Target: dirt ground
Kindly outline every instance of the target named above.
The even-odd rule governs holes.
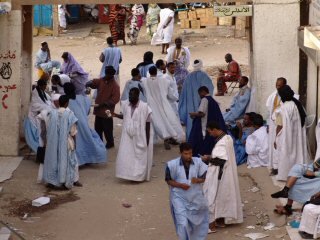
[[[155,144],[154,149],[154,165],[152,169],[152,178],[150,182],[134,183],[115,178],[115,162],[121,131],[121,120],[115,120],[115,148],[108,151],[108,164],[89,166],[80,169],[80,179],[84,186],[80,188],[74,188],[71,192],[57,191],[49,191],[42,185],[36,183],[38,166],[34,161],[34,156],[26,156],[14,174],[13,178],[0,185],[4,188],[0,196],[0,220],[7,223],[16,230],[26,239],[43,240],[73,240],[79,239],[102,240],[160,240],[177,239],[169,208],[168,187],[164,180],[164,170],[166,162],[178,156],[178,148],[174,147],[169,151],[164,150],[163,144]],[[248,169],[243,164],[238,169],[242,200],[244,207],[244,223],[219,229],[217,233],[208,236],[208,239],[246,239],[244,235],[251,232],[261,232],[270,236],[265,239],[289,239],[285,231],[286,219],[275,216],[272,212],[273,206],[279,202],[270,198],[270,194],[276,190],[265,168]],[[57,38],[49,37],[34,37],[34,53],[38,50],[41,41],[48,41],[53,59],[61,60],[60,55],[65,51],[71,52],[89,73],[91,78],[97,77],[100,71],[101,64],[98,60],[101,50],[106,46],[107,26],[101,25],[89,26],[75,26],[78,30],[71,29],[68,34]],[[182,34],[186,46],[190,47],[192,59],[200,58],[214,79],[216,66],[225,65],[224,56],[226,52],[231,52],[235,59],[239,61],[248,73],[248,51],[246,39],[235,39],[228,37],[216,37],[202,32]],[[160,47],[150,46],[143,29],[137,46],[120,46],[123,53],[123,60],[120,71],[121,87],[130,79],[130,70],[142,60],[143,53],[148,50],[153,51],[155,55],[154,59],[165,58],[160,53]],[[41,196],[50,196],[52,202],[47,206],[35,209],[31,207],[31,200]],[[230,102],[231,96],[217,98],[222,110],[226,108]],[[269,222],[276,223],[277,227],[274,231],[266,231],[262,229]],[[260,191],[254,192],[249,190],[256,186]],[[247,229],[251,224],[256,229]],[[181,34],[178,29],[174,35]]]

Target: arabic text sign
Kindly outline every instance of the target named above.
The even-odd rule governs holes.
[[[217,17],[228,17],[247,16],[252,16],[252,5],[234,5],[230,6],[214,6],[214,16]]]

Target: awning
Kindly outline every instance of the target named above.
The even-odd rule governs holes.
[[[311,58],[313,62],[317,65],[320,65],[320,26],[316,26],[318,27],[304,27],[303,30],[298,30],[298,44],[299,48],[305,52],[307,56]]]

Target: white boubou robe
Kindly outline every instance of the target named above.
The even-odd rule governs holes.
[[[314,233],[314,231],[317,227],[317,221],[318,217],[320,214],[320,206],[318,205],[310,204],[306,204],[304,208],[302,213],[301,220],[299,228],[299,231],[302,231],[313,235]]]
[[[173,109],[177,116],[179,116],[178,113],[178,102],[174,99],[179,99],[178,87],[177,86],[176,80],[174,76],[175,75],[169,74],[171,73],[167,73],[162,76],[164,77],[170,81],[170,87],[173,91],[172,92],[175,98],[168,98],[169,101]]]
[[[120,102],[123,115],[123,127],[116,164],[116,177],[127,180],[138,181],[150,180],[150,175],[153,157],[153,131],[151,126],[150,131],[149,143],[147,146],[146,127],[148,118],[150,118],[151,110],[147,103],[140,101],[139,102],[133,113],[132,112],[132,108],[129,101],[128,100]]]
[[[248,167],[252,168],[259,167],[264,167],[268,166],[269,159],[268,150],[269,152],[268,137],[267,129],[264,125],[247,137],[246,142],[245,149],[246,147],[246,153],[248,154],[247,163]]]
[[[278,134],[275,139],[279,156],[278,171],[277,180],[287,180],[288,174],[290,170],[295,164],[299,164],[308,163],[309,159],[307,149],[306,134],[306,130],[305,126],[301,127],[301,122],[299,113],[298,109],[293,101],[287,101],[282,104],[279,110],[279,114],[281,114],[283,126],[281,131]]]
[[[147,102],[152,111],[153,117],[152,125],[153,123],[155,133],[161,138],[164,139],[173,138],[181,142],[185,140],[185,134],[178,117],[173,110],[168,99],[177,101],[178,100],[174,94],[174,90],[170,86],[169,80],[163,77],[151,77],[142,79],[143,85],[146,91]]]
[[[237,169],[235,155],[232,138],[228,135],[225,135],[217,142],[212,152],[212,158],[219,158],[227,161],[224,165],[222,177],[218,180],[219,171],[220,167],[209,164],[205,182],[203,188],[205,196],[208,202],[209,210],[209,217],[210,223],[220,218],[224,218],[225,224],[243,223],[243,215],[241,198],[240,193]]]

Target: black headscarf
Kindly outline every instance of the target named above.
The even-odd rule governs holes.
[[[154,52],[148,51],[144,53],[143,62],[139,63],[137,66],[138,69],[140,66],[144,66],[155,63],[153,61],[153,53]]]
[[[47,99],[48,101],[46,94],[40,87],[47,85],[47,81],[43,79],[39,79],[37,82],[37,86],[36,88],[39,96],[44,103],[46,103]]]
[[[68,99],[72,99],[74,100],[76,99],[75,86],[70,82],[68,82],[63,85],[63,86],[65,94],[66,95],[70,98]]]
[[[279,89],[278,88],[278,93],[280,96],[283,103],[287,101],[293,101],[296,105],[298,109],[300,117],[301,122],[301,126],[303,127],[305,123],[306,114],[302,105],[300,101],[295,98],[294,97],[294,91],[288,85],[284,85],[284,86]]]

